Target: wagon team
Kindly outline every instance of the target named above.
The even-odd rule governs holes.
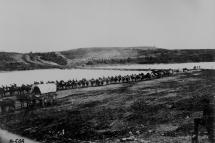
[[[96,79],[92,78],[93,79],[88,80],[84,78],[80,80],[70,80],[66,81],[62,80],[58,81],[49,81],[46,83],[55,83],[57,86],[57,90],[61,90],[78,88],[89,87],[101,86],[106,85],[119,83],[134,82],[145,80],[148,80],[156,78],[161,78],[161,77],[173,75],[175,73],[180,72],[179,70],[167,69],[163,69],[161,70],[152,70],[145,74],[143,73],[127,75],[124,76],[120,75],[116,76],[100,77]],[[18,95],[30,93],[31,89],[31,88],[33,84],[23,84],[20,86],[15,85],[17,84],[12,84],[9,86],[4,86],[0,87],[0,98],[16,95]],[[183,72],[189,71],[189,69],[185,68],[183,68],[182,71]],[[44,82],[40,81],[42,82],[34,82],[34,84],[43,84]],[[198,69],[201,67],[195,66],[194,65],[194,70]]]

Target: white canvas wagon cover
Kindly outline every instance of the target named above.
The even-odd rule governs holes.
[[[39,89],[40,94],[51,93],[52,92],[56,92],[57,91],[57,87],[56,84],[52,83],[48,83],[50,84],[41,84],[33,85],[31,89],[31,93],[36,91],[37,90],[38,91]]]

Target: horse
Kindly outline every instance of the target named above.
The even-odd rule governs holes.
[[[190,70],[186,68],[181,69],[184,71],[182,72],[188,72]]]
[[[27,109],[31,104],[31,96],[30,98],[29,94],[25,94],[24,93],[17,95],[17,99],[20,103],[22,109],[23,108],[26,102]]]
[[[6,99],[0,99],[0,105],[2,114],[6,113],[4,112],[14,111],[15,109],[15,100],[8,98],[4,98]]]
[[[1,87],[0,90],[0,96],[2,99],[5,95],[5,91],[4,87]]]

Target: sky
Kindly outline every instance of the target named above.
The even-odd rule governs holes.
[[[154,46],[162,48],[171,49],[215,49],[215,0],[0,0],[0,51],[17,52],[38,52],[57,51],[89,47],[119,47],[142,46]]]

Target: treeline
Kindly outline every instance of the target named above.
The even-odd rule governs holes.
[[[0,63],[3,62],[9,62],[14,61],[14,59],[10,57],[8,53],[0,52]]]
[[[132,61],[132,59],[131,58],[127,58],[125,59],[96,59],[88,60],[88,63],[87,61],[86,65],[90,65],[103,64],[120,64],[131,63]]]
[[[137,48],[126,48],[128,49],[121,48],[109,50],[109,48],[103,48],[99,49],[91,48],[86,49],[82,49],[73,50],[61,52],[59,53],[63,55],[63,57],[55,52],[39,53],[41,52],[35,53],[26,53],[24,54],[20,53],[16,53],[0,52],[0,70],[27,70],[31,69],[54,68],[69,68],[79,66],[105,64],[143,64],[164,63],[175,63],[198,62],[215,62],[215,49],[205,49],[175,50],[171,50],[156,48],[150,49],[152,50]],[[43,61],[48,61],[53,62],[59,64],[57,65]],[[68,65],[66,60],[70,60],[71,61]],[[104,57],[110,57],[108,58],[102,58]]]
[[[138,56],[130,58],[131,57],[126,58],[110,59],[94,59],[88,60],[87,65],[106,64],[120,64],[133,63],[144,64],[163,63],[177,63],[196,62],[211,62],[215,61],[215,50],[156,50],[152,51],[140,51]]]
[[[41,69],[46,69],[55,68],[59,68],[58,66],[48,65],[41,65],[32,63],[30,64],[25,64],[21,62],[6,62],[8,63],[0,64],[0,71],[6,71],[21,70],[26,70]]]
[[[11,62],[5,62],[0,64],[0,70],[4,71],[17,70],[25,70],[27,67],[28,69],[27,65],[24,64],[20,62],[13,62],[9,61]]]
[[[56,63],[60,65],[66,65],[67,63],[67,62],[63,57],[59,56],[54,52],[50,52],[46,53],[30,53],[29,55],[32,61],[33,60],[34,60],[35,57],[39,56],[40,58],[41,59],[46,61],[50,61]]]
[[[0,70],[3,71],[7,71],[16,69],[17,70],[22,70],[24,69],[26,65],[21,62],[17,62],[14,58],[11,58],[15,55],[13,53],[9,54],[5,52],[0,52]]]
[[[169,54],[162,54],[158,56],[147,56],[143,58],[138,58],[133,61],[140,64],[144,64],[159,63],[178,63],[195,62],[210,62],[215,61],[215,57],[213,55],[209,54],[190,55],[188,56],[184,55],[180,55],[179,57],[179,55]]]

